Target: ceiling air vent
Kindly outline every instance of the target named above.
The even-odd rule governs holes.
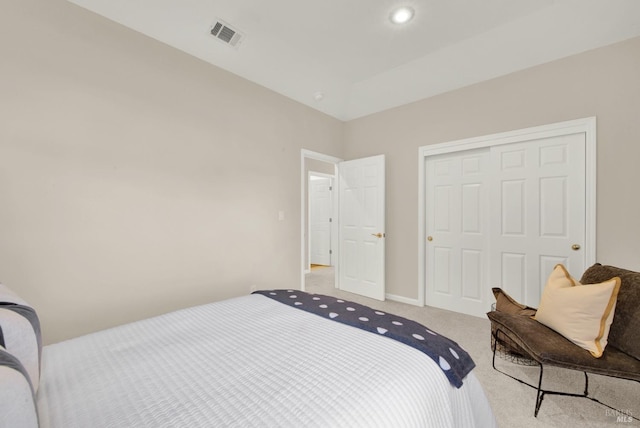
[[[244,35],[238,30],[227,23],[221,20],[217,20],[211,28],[210,33],[218,40],[233,47],[238,47],[244,37]]]

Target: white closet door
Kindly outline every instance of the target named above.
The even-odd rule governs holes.
[[[587,259],[584,249],[586,234],[586,135],[582,132],[532,139],[505,144],[496,139],[496,145],[426,157],[425,169],[426,259],[425,273],[427,305],[483,317],[493,301],[491,287],[501,287],[518,301],[536,307],[549,274],[557,263],[563,263],[574,276],[579,276],[586,269]]]
[[[524,142],[491,147],[491,157],[494,174],[492,178],[491,196],[491,284],[501,287],[517,300],[531,306],[537,307],[547,277],[556,264],[563,263],[573,275],[578,276],[586,269],[583,247],[585,238],[585,133],[579,133]]]
[[[480,149],[429,157],[426,162],[427,182],[426,206],[428,239],[427,246],[427,283],[433,285],[427,288],[427,304],[433,306],[470,314],[486,313],[486,300],[488,276],[488,212],[489,190],[487,185],[489,176],[489,148]]]

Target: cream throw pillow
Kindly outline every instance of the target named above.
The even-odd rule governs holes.
[[[562,264],[558,264],[551,273],[543,291],[539,307],[535,316],[536,320],[559,333],[577,345],[587,350],[596,358],[601,357],[606,346],[610,327],[613,319],[620,283],[620,278],[616,277],[598,284],[582,284],[570,275]]]

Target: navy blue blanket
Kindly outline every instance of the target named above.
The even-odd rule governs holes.
[[[476,365],[467,352],[453,341],[414,321],[398,316],[373,309],[367,306],[325,295],[311,294],[296,290],[260,290],[252,294],[260,294],[296,308],[319,315],[326,318],[394,339],[417,349],[426,354],[437,363],[452,384],[457,388],[461,388],[463,379]]]

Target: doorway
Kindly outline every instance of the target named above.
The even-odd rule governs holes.
[[[338,222],[337,199],[334,183],[338,169],[337,165],[342,159],[328,155],[303,149],[301,153],[301,290],[306,291],[307,276],[312,284],[320,284],[324,287],[337,287],[337,278],[339,261],[336,240],[338,235],[337,226]],[[325,198],[320,207],[312,207],[312,192],[322,194],[321,198]],[[311,270],[312,264],[323,266]],[[325,217],[324,221],[320,221],[319,217]],[[326,221],[328,214],[331,221]],[[316,259],[317,255],[325,258]],[[317,253],[312,258],[312,252]],[[327,208],[331,212],[326,213]],[[331,198],[328,202],[326,198]],[[328,180],[331,184],[327,185]]]
[[[310,270],[309,239],[309,176],[319,162],[326,167],[333,168],[334,183],[338,190],[332,192],[332,208],[331,235],[335,237],[331,260],[334,270],[332,287],[380,300],[385,300],[385,155],[379,155],[346,161],[330,156],[302,149],[301,157],[301,290],[306,290],[306,276]]]
[[[333,249],[335,245],[335,237],[331,229],[333,221],[333,205],[334,177],[335,176],[310,170],[308,180],[308,234],[309,248],[308,252],[310,269],[316,269],[333,266]]]

